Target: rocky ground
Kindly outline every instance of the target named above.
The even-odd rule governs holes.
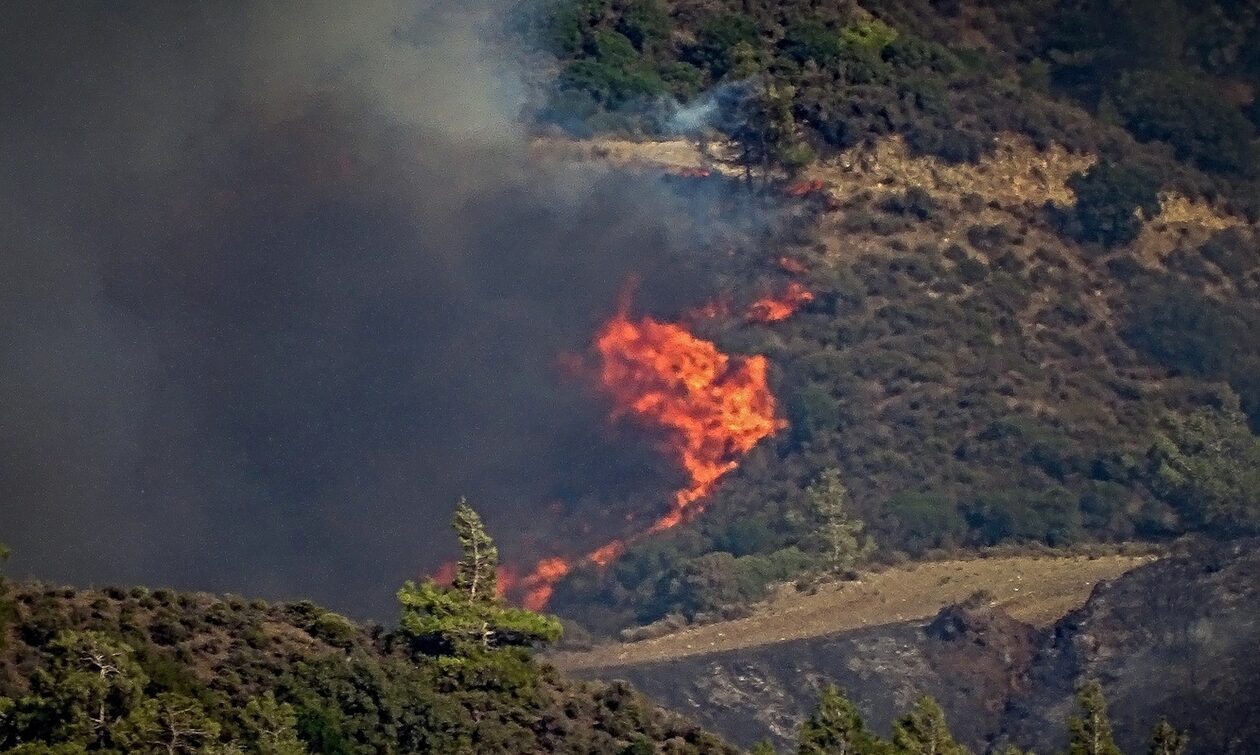
[[[1255,541],[1227,545],[1197,545],[1130,571],[1096,587],[1086,604],[1044,629],[1012,617],[997,600],[946,606],[929,620],[916,619],[731,650],[580,670],[582,677],[626,679],[659,701],[746,745],[768,735],[781,747],[790,743],[822,684],[831,680],[846,690],[875,728],[887,734],[892,719],[924,691],[941,701],[959,738],[978,751],[1007,740],[1045,752],[1063,745],[1073,691],[1086,677],[1099,678],[1111,700],[1116,733],[1127,752],[1144,751],[1146,735],[1161,715],[1191,732],[1191,753],[1246,753],[1260,749],[1260,724],[1251,713],[1260,696],[1260,666],[1253,649],[1260,646],[1260,614],[1257,591],[1260,557]]]

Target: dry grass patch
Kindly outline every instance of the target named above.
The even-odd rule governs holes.
[[[960,602],[982,589],[992,594],[994,603],[1022,621],[1046,627],[1071,610],[1083,604],[1098,582],[1114,578],[1152,560],[1155,556],[1113,555],[1092,557],[1083,555],[999,557],[920,563],[864,575],[859,581],[825,584],[811,594],[782,590],[747,618],[695,627],[650,640],[601,646],[590,651],[554,653],[547,660],[565,670],[637,664],[783,642],[856,629],[929,618],[948,604]]]

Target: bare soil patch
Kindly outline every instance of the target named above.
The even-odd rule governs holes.
[[[946,606],[962,601],[981,589],[993,594],[993,604],[1019,620],[1044,627],[1083,604],[1097,583],[1114,578],[1157,557],[1128,555],[995,557],[920,563],[864,575],[858,581],[824,584],[812,594],[783,590],[746,618],[694,627],[655,639],[601,646],[587,652],[557,652],[546,659],[560,669],[570,670],[630,665],[777,643],[855,629],[929,618]]]

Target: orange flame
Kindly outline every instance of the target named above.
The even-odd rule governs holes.
[[[566,560],[560,557],[546,558],[539,562],[534,571],[521,582],[526,591],[522,603],[525,608],[534,611],[541,610],[548,602],[554,589],[554,585],[570,571],[572,567]]]
[[[714,320],[727,317],[729,314],[729,303],[724,299],[718,299],[713,301],[708,302],[702,306],[688,313],[688,318],[695,320]]]
[[[789,196],[798,197],[803,197],[826,190],[826,185],[821,179],[813,179],[811,180],[804,180],[795,182],[784,187],[783,193]]]
[[[504,598],[509,592],[513,591],[519,580],[517,571],[508,565],[500,564],[497,571],[496,592],[496,597],[500,598]]]
[[[763,439],[788,425],[777,413],[776,403],[767,381],[768,361],[761,355],[733,358],[721,352],[716,345],[693,335],[680,324],[659,322],[647,316],[633,321],[623,309],[602,327],[594,344],[600,357],[599,381],[613,401],[612,418],[632,417],[663,432],[664,448],[676,457],[690,479],[686,487],[676,492],[671,510],[657,519],[648,529],[627,540],[613,540],[587,554],[579,561],[605,567],[638,539],[673,527],[703,511],[702,499],[711,492],[722,476],[736,467],[739,459]],[[541,610],[548,603],[556,583],[572,571],[573,563],[559,556],[541,560],[533,572],[518,583],[526,590],[522,604],[531,610]],[[781,299],[763,299],[753,304],[748,318],[768,322],[784,319],[814,296],[794,282]]]
[[[802,305],[814,299],[815,295],[796,282],[791,282],[783,294],[778,297],[767,296],[758,300],[751,305],[747,314],[747,319],[751,322],[759,322],[764,323],[775,322],[788,318]]]
[[[664,430],[666,448],[675,455],[690,478],[690,485],[676,493],[673,510],[657,521],[649,531],[668,529],[683,520],[685,511],[714,488],[719,478],[737,465],[737,459],[767,436],[787,425],[776,413],[776,405],[766,381],[768,363],[762,355],[733,360],[712,343],[698,338],[677,324],[661,323],[647,317],[632,322],[623,311],[603,326],[595,345],[601,357],[600,381],[614,402],[614,418],[629,415]]]
[[[797,274],[803,274],[808,272],[808,268],[804,262],[794,258],[786,256],[780,256],[777,260],[778,265],[784,270],[790,273]]]
[[[496,596],[501,598],[514,589],[519,581],[516,571],[509,566],[500,564],[497,571],[496,590]],[[452,560],[442,563],[430,578],[435,584],[449,586],[454,582],[458,566],[457,562]]]
[[[454,581],[457,565],[455,561],[447,561],[440,565],[436,572],[432,576],[433,581],[442,585],[449,585]]]
[[[613,540],[590,553],[586,558],[591,562],[599,566],[606,566],[618,557],[625,549],[626,545],[624,541],[620,540]]]

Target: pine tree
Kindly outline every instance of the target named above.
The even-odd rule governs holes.
[[[397,593],[402,609],[400,624],[403,632],[411,638],[417,650],[428,654],[466,656],[472,653],[513,646],[526,646],[557,640],[561,630],[557,619],[521,609],[505,606],[497,594],[496,576],[498,552],[476,512],[462,498],[457,506],[453,524],[461,545],[462,553],[452,585],[439,585],[430,579],[418,584],[408,580]]]
[[[491,602],[496,598],[498,552],[487,532],[479,515],[468,504],[465,498],[461,497],[457,505],[453,525],[462,550],[453,583],[454,588],[463,593],[473,602]]]
[[[20,735],[28,740],[43,739],[81,743],[93,749],[107,749],[121,722],[143,697],[148,678],[135,661],[130,647],[100,632],[63,630],[47,646],[48,662],[32,674],[30,694],[14,701],[12,718],[27,723]]]
[[[251,751],[263,755],[305,755],[308,751],[296,731],[297,717],[291,704],[277,702],[273,692],[269,690],[260,697],[254,698],[246,705],[242,717],[251,747]]]
[[[806,491],[807,498],[819,521],[819,534],[822,541],[827,568],[834,574],[850,568],[861,559],[865,558],[874,547],[869,538],[862,538],[865,523],[849,516],[849,493],[841,480],[838,469],[830,468],[823,472]]]
[[[826,685],[814,712],[802,727],[799,739],[798,755],[876,755],[886,752],[885,744],[867,730],[855,706],[833,685]]]
[[[199,702],[175,693],[163,692],[152,698],[146,698],[134,709],[120,727],[117,739],[127,753],[163,753],[170,755],[181,753],[205,753],[217,740],[221,726],[209,717]]]
[[[1173,727],[1166,719],[1162,719],[1153,731],[1151,745],[1149,749],[1149,755],[1183,755],[1188,745],[1188,737],[1182,732]]]
[[[793,177],[817,156],[803,137],[794,113],[796,87],[779,83],[765,72],[753,48],[745,43],[733,47],[732,54],[735,62],[731,72],[743,74],[734,78],[742,81],[737,90],[739,95],[734,107],[726,117],[733,125],[729,134],[738,147],[746,183],[752,188],[754,166],[759,167],[763,182],[768,182],[776,168]]]
[[[916,702],[913,710],[894,723],[893,736],[894,752],[898,755],[968,755],[969,751],[954,740],[947,724],[945,714],[937,702],[929,696],[923,695]]]
[[[773,746],[768,739],[763,739],[753,746],[753,748],[749,751],[749,755],[776,755]]]
[[[1068,755],[1122,755],[1114,740],[1106,708],[1106,701],[1100,684],[1095,680],[1089,680],[1078,690],[1077,701],[1082,715],[1069,719],[1069,726],[1071,733]]]

